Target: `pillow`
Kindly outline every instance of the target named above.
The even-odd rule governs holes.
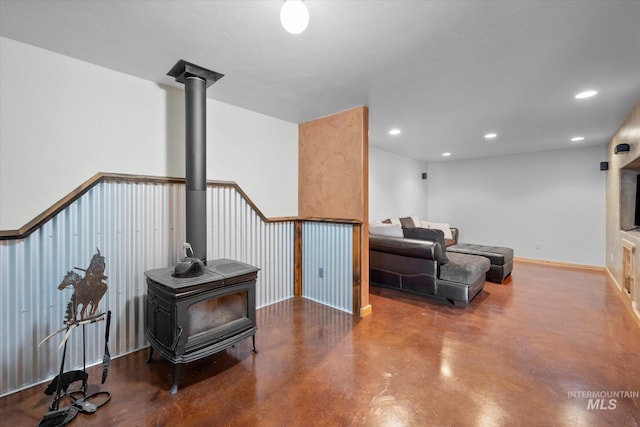
[[[410,217],[402,217],[404,218],[399,218],[401,224],[403,228],[415,228],[416,226],[414,223],[413,219]]]
[[[401,222],[399,218],[390,218],[382,221],[383,223],[388,224],[392,224],[401,225]]]
[[[373,223],[375,224],[369,224],[369,234],[374,235],[380,236],[395,237],[403,237],[402,226],[399,224]]]
[[[403,236],[407,238],[432,241],[439,243],[442,249],[442,263],[449,262],[448,258],[446,254],[446,248],[444,234],[441,230],[436,229],[416,228],[402,228]]]
[[[444,234],[445,239],[449,239],[453,240],[453,235],[449,224],[447,223],[440,223],[428,222],[424,221],[420,223],[423,228],[442,230]]]

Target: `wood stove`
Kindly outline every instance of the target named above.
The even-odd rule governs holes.
[[[182,246],[190,248],[191,254],[185,250],[185,258],[174,268],[169,267],[146,271],[147,290],[146,309],[146,336],[150,344],[149,362],[153,357],[154,349],[173,364],[173,380],[171,395],[177,392],[180,365],[208,356],[225,349],[251,335],[255,354],[255,334],[257,329],[255,314],[255,290],[258,268],[241,262],[225,259],[206,261],[206,89],[222,77],[219,73],[180,59],[171,69],[167,75],[174,77],[176,81],[185,85],[185,94],[186,222],[186,243]]]
[[[178,387],[179,368],[181,364],[191,362],[223,350],[248,337],[252,336],[253,352],[258,353],[255,346],[256,320],[255,285],[259,268],[241,262],[225,259],[207,261],[204,272],[201,276],[190,278],[177,278],[173,276],[173,268],[161,268],[144,272],[148,286],[146,301],[146,336],[150,344],[149,362],[153,357],[154,349],[173,364],[173,383],[170,390],[171,394],[176,394]]]

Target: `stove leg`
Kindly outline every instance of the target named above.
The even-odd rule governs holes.
[[[147,360],[146,363],[151,363],[153,360],[153,348],[151,345],[149,348],[149,355]]]
[[[253,348],[252,352],[257,355],[258,351],[255,344],[255,335],[252,335],[252,340]]]
[[[178,387],[178,380],[180,368],[180,364],[172,364],[173,370],[173,383],[170,390],[170,394],[173,395],[177,393]]]

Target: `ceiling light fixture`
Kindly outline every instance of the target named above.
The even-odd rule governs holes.
[[[573,142],[576,142],[584,140],[585,138],[581,136],[579,136],[571,138],[572,143]]]
[[[442,154],[442,156],[447,157],[451,156],[452,153],[448,152],[446,152]]]
[[[307,7],[302,0],[285,0],[280,11],[280,20],[285,30],[292,34],[300,34],[307,28],[309,21],[309,12]]]
[[[575,96],[576,99],[582,99],[589,98],[595,96],[598,92],[595,90],[588,90],[581,92],[576,95]]]
[[[399,135],[401,133],[400,129],[395,128],[388,131],[390,132],[387,132],[391,135]]]
[[[495,133],[487,133],[489,134],[485,134],[484,137],[486,139],[492,139],[497,137],[497,134]]]

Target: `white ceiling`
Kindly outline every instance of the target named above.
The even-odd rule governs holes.
[[[300,35],[287,34],[279,23],[280,0],[245,1],[99,0],[0,0],[0,35],[161,84],[183,87],[165,74],[181,58],[226,75],[208,90],[208,97],[298,124],[363,104],[370,108],[370,144],[388,151],[431,162],[560,149],[586,145],[605,146],[640,95],[640,1],[480,1],[334,1],[306,0],[310,13],[310,27]],[[600,91],[596,97],[579,101],[573,95],[588,87]],[[491,143],[482,137],[489,130],[499,134]],[[403,131],[395,138],[387,133],[394,126]],[[577,134],[586,138],[580,143],[569,142]],[[453,153],[448,159],[441,156],[445,151]]]

